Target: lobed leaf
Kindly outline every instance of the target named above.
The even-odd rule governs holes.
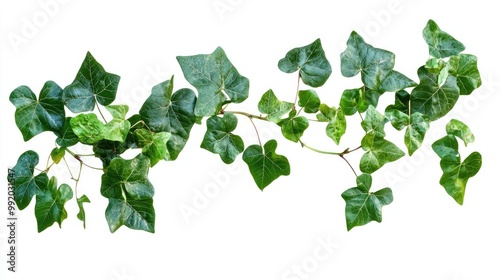
[[[86,228],[86,217],[83,203],[89,203],[91,202],[89,198],[85,195],[84,195],[79,198],[77,198],[77,202],[79,210],[78,215],[77,213],[77,218],[83,222],[83,227]]]
[[[317,114],[317,119],[320,121],[329,122],[325,129],[327,136],[331,138],[338,146],[342,137],[345,133],[347,125],[345,115],[342,108],[329,107],[325,104],[321,104],[319,108],[320,113]]]
[[[213,153],[219,154],[222,161],[227,164],[233,163],[235,159],[244,149],[244,143],[241,137],[233,134],[238,122],[237,117],[230,113],[225,113],[222,118],[217,116],[210,117],[207,121],[207,130],[201,144],[201,147]]]
[[[258,108],[260,112],[267,115],[267,119],[272,122],[277,123],[280,121],[282,116],[290,112],[294,105],[293,103],[278,100],[273,91],[271,89],[264,93],[260,100],[258,104]]]
[[[364,135],[361,143],[363,148],[366,152],[362,157],[360,161],[360,170],[364,173],[370,174],[381,168],[381,167],[387,163],[395,161],[404,156],[404,152],[399,149],[396,145],[389,141],[377,135],[373,132]]]
[[[298,94],[299,98],[298,105],[299,106],[304,108],[304,112],[309,113],[315,113],[319,111],[319,107],[321,103],[321,102],[317,94],[314,90],[300,90]]]
[[[74,133],[78,138],[81,143],[91,145],[95,144],[99,141],[105,138],[107,131],[106,127],[98,118],[94,113],[90,113],[86,114],[80,114],[70,119],[70,124],[71,128]]]
[[[437,24],[433,20],[429,20],[426,26],[423,31],[423,36],[425,40],[429,47],[429,54],[436,58],[444,58],[456,55],[465,50],[465,46],[463,44],[447,33],[441,30]]]
[[[459,54],[458,56],[454,56],[450,57],[449,61],[450,69],[450,74],[456,77],[458,86],[460,90],[460,95],[468,95],[481,86],[482,82],[479,71],[477,67],[477,57],[473,55],[465,54]]]
[[[440,164],[443,171],[443,174],[440,180],[440,184],[444,187],[447,192],[458,204],[463,205],[464,200],[466,185],[469,179],[477,174],[481,167],[482,163],[482,157],[480,153],[476,152],[470,154],[461,164],[459,156],[448,155],[442,158]]]
[[[451,119],[446,126],[446,131],[448,135],[453,135],[463,140],[466,147],[469,143],[475,142],[475,138],[472,132],[468,126],[462,122],[458,120],[454,119]]]
[[[281,120],[278,124],[281,128],[281,131],[284,137],[289,140],[294,142],[298,142],[304,133],[305,131],[309,126],[309,122],[306,117],[300,116],[294,116],[286,119]]]
[[[38,228],[38,232],[41,232],[51,226],[56,222],[61,226],[63,220],[67,218],[67,212],[64,207],[65,203],[73,197],[73,192],[70,186],[66,184],[62,184],[58,189],[57,185],[57,181],[55,177],[52,177],[41,193],[38,193],[36,197],[35,212]]]

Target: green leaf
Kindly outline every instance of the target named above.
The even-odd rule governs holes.
[[[227,164],[233,163],[235,159],[244,149],[244,143],[241,137],[233,134],[232,132],[237,128],[238,118],[231,113],[225,113],[223,117],[213,116],[207,120],[207,131],[201,144],[201,148],[205,149],[213,153],[219,154],[222,161]]]
[[[87,114],[80,114],[70,119],[70,124],[73,131],[78,138],[81,143],[86,144],[92,145],[103,139],[107,132],[107,130],[105,126],[98,118],[94,113]]]
[[[450,67],[450,74],[456,77],[458,86],[460,90],[460,95],[468,95],[476,89],[481,86],[482,83],[479,71],[477,67],[477,57],[473,55],[465,54],[461,54],[459,55],[450,57],[449,63]]]
[[[105,71],[101,64],[97,62],[90,52],[87,52],[86,56],[73,82],[64,89],[62,97],[64,102],[70,111],[77,113],[89,111],[93,111],[97,100],[99,104],[106,106],[111,104],[115,99],[118,86],[120,79],[118,75],[112,74]]]
[[[430,126],[430,121],[428,117],[417,112],[411,115],[409,119],[410,124],[407,127],[404,140],[406,147],[408,148],[408,152],[410,156],[419,148],[420,148],[423,142],[426,133]]]
[[[9,99],[12,104],[16,107],[15,116],[15,120],[16,124],[23,136],[24,141],[28,141],[33,137],[44,131],[52,131],[56,133],[62,129],[65,117],[64,104],[62,101],[62,90],[55,82],[47,81],[44,85],[40,93],[39,100],[37,100],[36,96],[28,86],[21,86],[17,88],[10,94]]]
[[[380,95],[377,91],[368,89],[366,92],[364,88],[360,88],[358,89],[349,89],[344,91],[341,97],[340,106],[343,110],[346,115],[353,115],[358,112],[362,113],[366,111],[370,105],[377,107],[378,102]]]
[[[293,108],[294,104],[292,103],[278,100],[273,91],[271,89],[262,95],[262,96],[258,104],[258,108],[260,112],[267,115],[267,119],[272,122],[278,123],[283,115],[287,114]]]
[[[280,121],[278,124],[281,127],[281,131],[284,137],[289,140],[297,143],[302,136],[309,125],[308,119],[302,116],[296,117],[294,116]]]
[[[448,156],[457,157],[459,156],[458,147],[458,142],[455,137],[456,136],[451,135],[447,135],[440,139],[439,139],[432,144],[432,147],[435,153],[442,159]]]
[[[391,105],[386,108],[385,116],[391,123],[395,129],[400,130],[401,130],[410,125],[410,117],[405,113],[395,109],[392,109]]]
[[[174,81],[172,76],[172,79],[159,84],[153,87],[151,96],[144,103],[140,110],[140,115],[144,121],[153,132],[167,132],[172,135],[167,143],[167,160],[176,160],[189,138],[190,132],[196,121],[195,111],[196,97],[195,93],[189,89],[181,89],[172,94]]]
[[[393,110],[397,110],[405,114],[406,115],[410,114],[409,105],[410,99],[410,95],[407,91],[403,90],[402,90],[395,92],[395,101],[393,105],[391,105],[387,106],[386,111],[387,112],[389,112]]]
[[[394,66],[395,60],[395,56],[393,53],[386,50],[376,48],[366,43],[360,35],[353,31],[350,36],[347,42],[347,48],[341,55],[341,72],[344,77],[355,77],[360,71],[362,82],[368,89],[378,90],[382,83],[391,72]]]
[[[317,94],[314,90],[300,90],[298,94],[299,97],[298,106],[303,107],[305,112],[308,113],[315,113],[319,111],[319,107],[321,103],[321,102]]]
[[[474,152],[465,159],[461,164],[459,156],[448,155],[442,158],[440,164],[443,171],[444,172],[440,180],[440,183],[451,197],[453,197],[458,204],[463,205],[465,193],[466,185],[469,179],[477,174],[481,167],[482,163],[482,157],[478,152]]]
[[[163,132],[155,133],[150,131],[146,129],[138,129],[134,131],[134,135],[138,143],[138,147],[142,148],[142,154],[149,157],[151,166],[152,167],[157,164],[160,160],[164,160],[168,158],[168,153],[166,144],[170,137],[170,134],[167,132]]]
[[[275,153],[277,146],[276,140],[269,140],[264,146],[264,152],[260,145],[251,145],[243,152],[243,159],[248,166],[251,174],[258,187],[262,190],[280,176],[286,176],[290,174],[290,166],[288,160],[285,156],[279,155]]]
[[[245,77],[240,75],[236,69],[227,57],[223,49],[219,47],[211,54],[205,54],[190,56],[178,56],[177,59],[181,67],[186,80],[198,90],[198,101],[196,102],[195,113],[196,116],[210,116],[215,115],[220,112],[223,104],[232,102],[237,103],[241,103],[248,97],[249,91],[249,80]]]
[[[456,79],[455,77],[449,76],[441,86],[438,81],[438,75],[430,71],[424,67],[420,67],[418,71],[418,75],[420,79],[420,84],[412,90],[410,99],[411,103],[411,113],[418,112],[429,117],[433,121],[447,114],[454,106],[458,99],[460,94]]]
[[[126,143],[122,143],[114,141],[102,140],[93,145],[93,151],[96,157],[102,160],[104,170],[107,169],[112,159],[116,158],[128,149]]]
[[[76,136],[71,127],[70,123],[72,118],[70,117],[66,117],[64,121],[63,127],[59,133],[57,133],[58,138],[56,139],[56,143],[61,146],[64,147],[69,147],[74,145],[78,143],[79,141],[78,137]]]
[[[314,87],[320,87],[327,81],[332,72],[331,65],[327,59],[321,44],[321,40],[317,39],[312,43],[308,45],[290,50],[278,63],[278,67],[282,72],[289,73],[293,73],[299,70],[300,77],[305,84]]]
[[[77,202],[79,209],[79,213],[78,211],[77,218],[82,221],[83,221],[83,225],[85,229],[86,227],[86,219],[84,207],[83,203],[89,203],[91,202],[89,198],[85,195],[84,195],[79,198],[77,198]]]
[[[126,114],[130,108],[126,105],[111,105],[105,107],[111,114],[113,118],[111,121],[105,124],[105,132],[103,136],[104,139],[112,141],[124,142],[127,136],[131,126],[130,122],[126,118]]]
[[[132,229],[144,230],[150,232],[154,232],[154,227],[155,215],[152,198],[154,194],[154,188],[148,178],[148,174],[150,163],[149,158],[143,155],[138,155],[135,159],[128,160],[117,158],[112,159],[108,168],[102,176],[101,187],[101,194],[110,200],[106,212],[106,218],[111,232],[115,232],[120,227],[124,225]]]
[[[376,221],[380,223],[382,220],[382,207],[390,204],[393,200],[392,190],[389,188],[385,188],[373,193],[369,191],[371,187],[371,176],[367,174],[363,174],[357,177],[357,187],[349,189],[342,193],[342,197],[346,203],[345,211],[346,221],[348,231],[357,226],[362,226],[367,224],[372,221]]]
[[[316,116],[319,121],[329,122],[326,128],[326,132],[327,136],[331,138],[338,145],[339,145],[341,138],[345,133],[347,125],[345,115],[342,108],[328,107],[326,104],[321,104],[319,108],[320,113]]]
[[[409,87],[413,87],[417,85],[418,84],[404,75],[396,71],[393,70],[389,72],[389,73],[385,78],[381,84],[380,88],[379,89],[380,92],[396,92],[404,89]]]
[[[58,189],[56,177],[52,177],[43,191],[36,196],[35,215],[37,220],[38,232],[41,232],[51,226],[56,222],[61,226],[63,220],[67,218],[67,212],[63,205],[73,197],[73,192],[70,186],[66,184],[62,184]]]
[[[367,111],[366,110],[366,115],[361,124],[364,130],[368,133],[373,132],[376,136],[381,137],[385,137],[385,134],[384,127],[387,120],[384,115],[383,115],[377,111],[375,107],[370,105]]]
[[[65,155],[65,153],[66,149],[62,147],[60,148],[55,147],[51,152],[51,154],[50,154],[52,159],[55,164],[58,164],[62,159]]]
[[[364,173],[370,174],[374,172],[380,168],[387,163],[395,161],[404,156],[404,152],[399,149],[396,145],[385,139],[381,137],[375,135],[375,132],[372,132],[365,135],[362,140],[362,147],[366,152],[362,157],[360,161],[360,170]]]
[[[441,30],[437,24],[433,20],[429,20],[426,26],[423,31],[423,35],[424,39],[429,47],[429,54],[436,58],[444,58],[456,55],[465,50],[465,46],[460,42],[447,33]]]
[[[476,140],[472,132],[468,126],[459,120],[453,119],[449,121],[449,122],[446,126],[446,131],[448,135],[453,135],[463,140],[466,147],[469,143],[472,143]]]

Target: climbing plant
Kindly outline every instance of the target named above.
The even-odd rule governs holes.
[[[290,95],[288,100],[279,100],[271,88],[265,92],[256,106],[257,114],[232,110],[233,104],[245,102],[249,95],[250,80],[239,73],[222,48],[218,47],[212,53],[177,57],[183,76],[194,88],[175,89],[173,77],[153,87],[150,95],[136,114],[129,114],[129,106],[114,104],[120,79],[118,75],[106,72],[104,67],[88,52],[73,82],[63,88],[53,81],[46,81],[38,96],[26,85],[13,90],[9,98],[15,109],[15,122],[26,142],[43,132],[53,132],[55,141],[46,164],[40,167],[38,153],[30,150],[20,155],[8,178],[15,189],[15,200],[19,209],[24,209],[36,198],[34,209],[39,233],[57,222],[60,226],[68,216],[64,205],[74,199],[79,209],[77,216],[85,225],[85,204],[91,201],[85,194],[78,194],[78,187],[82,168],[89,167],[102,172],[100,194],[109,200],[105,215],[110,231],[114,232],[122,226],[150,232],[155,231],[154,188],[147,172],[161,160],[173,161],[177,159],[188,141],[191,129],[198,124],[207,128],[199,147],[219,156],[225,164],[231,164],[241,156],[259,189],[263,190],[279,177],[291,175],[291,165],[276,139],[262,142],[255,121],[271,122],[280,128],[284,138],[312,151],[337,157],[348,165],[354,175],[353,186],[340,194],[345,201],[345,213],[347,229],[382,220],[382,207],[394,201],[391,189],[372,187],[372,174],[387,164],[414,153],[421,147],[431,123],[447,115],[461,96],[469,95],[482,84],[475,55],[461,53],[466,49],[463,44],[440,28],[430,19],[422,32],[429,49],[429,59],[417,70],[418,82],[395,70],[395,53],[369,45],[357,32],[351,32],[345,50],[340,55],[340,73],[346,77],[361,76],[361,86],[344,90],[339,96],[339,104],[324,104],[316,90],[326,83],[333,71],[320,39],[287,52],[277,65],[281,71],[297,76],[297,90]],[[481,168],[481,156],[477,151],[462,159],[459,152],[459,140],[468,145],[475,140],[470,128],[460,120],[450,119],[442,137],[431,145],[439,159],[443,175],[438,182],[458,204],[463,204],[467,181]],[[303,141],[303,136],[310,125],[324,126],[325,137],[331,138],[332,151],[321,150]],[[341,148],[341,140],[346,131],[347,121],[361,125],[365,135],[357,142]],[[253,123],[258,143],[247,143],[234,132],[240,120]],[[73,187],[48,174],[56,166],[68,168],[74,183]],[[404,149],[385,138],[388,123],[402,133]],[[378,100],[384,94],[394,95],[394,103],[384,108],[378,108]],[[77,154],[76,145],[92,146],[93,154]],[[345,156],[354,152],[362,154],[358,165],[352,164]],[[100,158],[102,166],[92,166],[85,161],[90,156]],[[136,150],[136,156],[130,160],[120,157],[127,150]],[[77,173],[68,166],[70,159],[80,164]]]

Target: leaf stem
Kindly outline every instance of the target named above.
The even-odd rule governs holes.
[[[268,119],[262,116],[258,115],[256,115],[241,111],[221,111],[221,113],[225,113],[225,112],[229,113],[242,115],[247,117],[251,119],[257,119],[265,121],[269,121]]]
[[[107,122],[101,110],[100,111],[100,107],[97,101],[96,102],[97,108],[104,122],[107,123]]]
[[[297,106],[299,91],[300,85],[300,81],[301,79],[300,70],[298,74],[297,85],[295,99],[294,103],[294,107]]]
[[[352,170],[356,177],[358,177],[357,173],[353,167],[350,163],[344,156],[345,155],[340,155],[340,156],[349,166],[351,170]]]
[[[333,152],[321,150],[315,148],[308,145],[301,140],[299,138],[299,143],[304,147],[308,149],[318,153],[332,155],[336,155],[342,158],[348,165],[355,175],[356,177],[358,176],[355,170],[348,160],[345,157],[345,155],[353,152],[358,150],[362,148],[363,147],[359,146],[353,149],[350,149],[348,148],[342,152]]]

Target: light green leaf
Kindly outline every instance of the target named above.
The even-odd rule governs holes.
[[[361,125],[366,132],[368,133],[372,132],[378,137],[385,137],[385,134],[384,127],[387,120],[384,115],[378,112],[374,106],[370,105],[367,110],[366,113],[365,117],[361,123]]]
[[[285,73],[293,73],[299,70],[300,76],[304,84],[314,87],[320,87],[327,81],[332,72],[331,66],[325,55],[319,38],[312,43],[306,46],[292,49],[278,62],[278,68]]]
[[[232,163],[239,154],[243,152],[244,148],[244,143],[241,137],[233,134],[232,132],[237,128],[238,118],[231,113],[225,113],[223,117],[213,116],[207,120],[207,131],[201,144],[201,147],[209,151],[220,155],[221,160],[225,163],[228,164]]]
[[[394,105],[391,105],[386,108],[385,116],[391,123],[395,129],[400,130],[404,129],[410,125],[410,117],[405,113],[396,109],[392,109],[395,107],[390,107]]]
[[[99,104],[106,106],[111,104],[115,99],[118,86],[120,80],[119,76],[105,71],[101,64],[97,62],[90,52],[87,52],[86,56],[73,82],[64,89],[62,98],[68,109],[74,113],[93,111],[97,100]]]
[[[320,113],[317,114],[317,120],[324,122],[328,122],[328,125],[326,127],[326,132],[327,136],[331,138],[338,145],[339,145],[341,138],[345,133],[347,125],[345,115],[342,108],[329,107],[325,104],[321,104],[319,108]]]
[[[281,131],[284,137],[289,140],[297,143],[302,136],[309,125],[307,118],[300,116],[298,117],[294,116],[280,121],[278,124],[281,128]]]
[[[36,196],[35,215],[37,220],[38,232],[41,232],[51,226],[56,222],[61,226],[63,220],[67,218],[67,212],[63,205],[73,197],[73,192],[70,186],[66,184],[62,184],[58,189],[56,177],[52,177],[49,181],[47,186]]]
[[[90,113],[86,114],[80,114],[70,119],[70,124],[72,129],[74,133],[78,138],[81,143],[86,144],[92,145],[103,139],[107,131],[105,126],[98,118],[94,113]]]
[[[83,221],[83,227],[86,228],[86,219],[84,207],[83,203],[89,203],[91,202],[89,198],[85,195],[84,195],[79,198],[77,198],[77,202],[79,209],[79,213],[78,211],[77,218],[82,221]]]
[[[223,49],[219,47],[211,54],[205,54],[190,56],[178,56],[177,59],[181,67],[186,80],[198,90],[198,100],[194,111],[196,116],[210,116],[215,115],[220,112],[223,104],[232,102],[237,103],[241,103],[248,97],[249,89],[249,80],[245,77],[240,75],[236,69],[227,57]]]
[[[314,113],[318,112],[321,102],[317,94],[314,90],[302,90],[298,92],[299,97],[298,106],[302,107],[304,108],[304,112],[309,113]]]
[[[151,94],[140,109],[140,115],[144,121],[153,132],[167,132],[172,135],[167,143],[167,160],[175,160],[183,149],[188,139],[192,128],[196,121],[196,117],[194,113],[197,98],[194,92],[189,89],[181,89],[173,93],[173,85],[174,81],[172,76],[172,79],[159,84],[154,87]]]
[[[410,99],[411,103],[411,113],[418,112],[429,117],[433,121],[447,114],[454,106],[458,99],[460,94],[457,84],[456,78],[450,75],[443,84],[439,86],[438,75],[429,71],[429,70],[424,67],[420,67],[418,71],[418,75],[420,79],[420,84],[412,91]]]
[[[74,145],[78,143],[79,141],[78,137],[76,136],[71,127],[70,123],[72,118],[70,117],[66,117],[62,128],[60,132],[57,133],[58,138],[56,139],[56,143],[59,145],[63,147],[69,147]]]
[[[423,36],[425,40],[429,47],[429,54],[437,58],[444,58],[456,55],[465,50],[465,46],[460,42],[447,33],[441,30],[437,24],[433,20],[429,20],[426,26],[423,31]]]
[[[278,123],[283,115],[287,114],[293,108],[294,104],[292,103],[278,100],[273,91],[271,89],[264,93],[260,100],[258,104],[258,108],[260,112],[267,115],[267,119],[274,123]]]
[[[399,149],[396,145],[385,139],[381,137],[375,135],[375,132],[372,132],[365,135],[362,140],[362,147],[366,152],[362,157],[360,161],[360,170],[364,173],[370,174],[374,172],[380,168],[387,163],[395,161],[404,156],[404,152]]]
[[[111,114],[113,118],[111,121],[105,124],[105,128],[104,139],[112,141],[124,142],[127,137],[129,131],[131,126],[130,122],[126,118],[126,114],[129,108],[127,105],[111,105],[105,107]]]
[[[65,153],[66,149],[62,147],[60,148],[55,147],[51,152],[51,154],[50,154],[52,159],[55,164],[58,164],[62,159],[65,155]]]
[[[269,140],[264,146],[264,152],[260,145],[251,145],[243,152],[243,159],[248,166],[256,184],[262,190],[280,176],[286,176],[290,174],[290,166],[287,158],[284,156],[276,154],[277,143],[276,140]]]
[[[440,184],[444,187],[448,194],[455,199],[458,204],[463,205],[464,200],[466,185],[469,179],[477,174],[481,167],[482,163],[482,157],[478,152],[474,152],[465,159],[461,164],[459,156],[448,155],[442,158],[440,164],[444,173],[440,180]]]
[[[408,152],[410,156],[419,148],[420,148],[423,142],[426,133],[430,126],[430,121],[428,117],[417,112],[411,115],[409,119],[410,124],[407,127],[404,140],[406,147],[408,148]]]
[[[385,188],[375,192],[369,192],[371,185],[371,176],[367,174],[358,175],[357,182],[358,186],[347,190],[341,194],[346,203],[345,211],[346,221],[348,231],[357,226],[362,226],[367,224],[372,221],[376,221],[380,223],[382,220],[382,207],[390,204],[393,200],[392,190],[389,188]]]
[[[482,82],[479,71],[477,65],[477,57],[473,55],[465,54],[461,54],[459,55],[450,57],[449,63],[450,67],[450,74],[456,77],[458,86],[460,90],[460,95],[467,95],[471,93],[476,89],[481,86]]]
[[[441,159],[447,156],[457,157],[459,156],[458,147],[458,142],[455,137],[456,136],[451,135],[447,135],[442,138],[436,141],[432,144],[432,147],[434,151]]]
[[[459,120],[453,119],[449,121],[449,122],[446,126],[446,131],[448,135],[453,135],[463,140],[466,147],[469,143],[472,143],[476,140],[472,132],[468,126]]]
[[[17,207],[21,210],[25,209],[30,203],[34,195],[41,193],[46,187],[49,180],[47,174],[43,172],[35,176],[34,171],[36,166],[39,162],[39,157],[37,153],[31,150],[23,153],[18,159],[17,163],[12,169],[14,174],[12,180],[9,180],[14,188],[15,194],[15,200]]]
[[[28,86],[21,86],[17,88],[10,94],[9,99],[12,104],[16,107],[15,116],[15,120],[16,124],[23,136],[25,142],[42,132],[47,131],[59,132],[63,127],[65,117],[64,104],[62,101],[62,90],[55,82],[47,81],[44,85],[40,93],[39,100],[37,100],[36,96]]]
[[[167,132],[163,132],[155,133],[150,131],[146,129],[138,129],[134,131],[134,136],[137,140],[139,148],[142,148],[142,154],[150,158],[150,163],[152,167],[157,164],[160,160],[164,160],[168,158],[168,153],[166,144],[170,137],[170,134]]]

